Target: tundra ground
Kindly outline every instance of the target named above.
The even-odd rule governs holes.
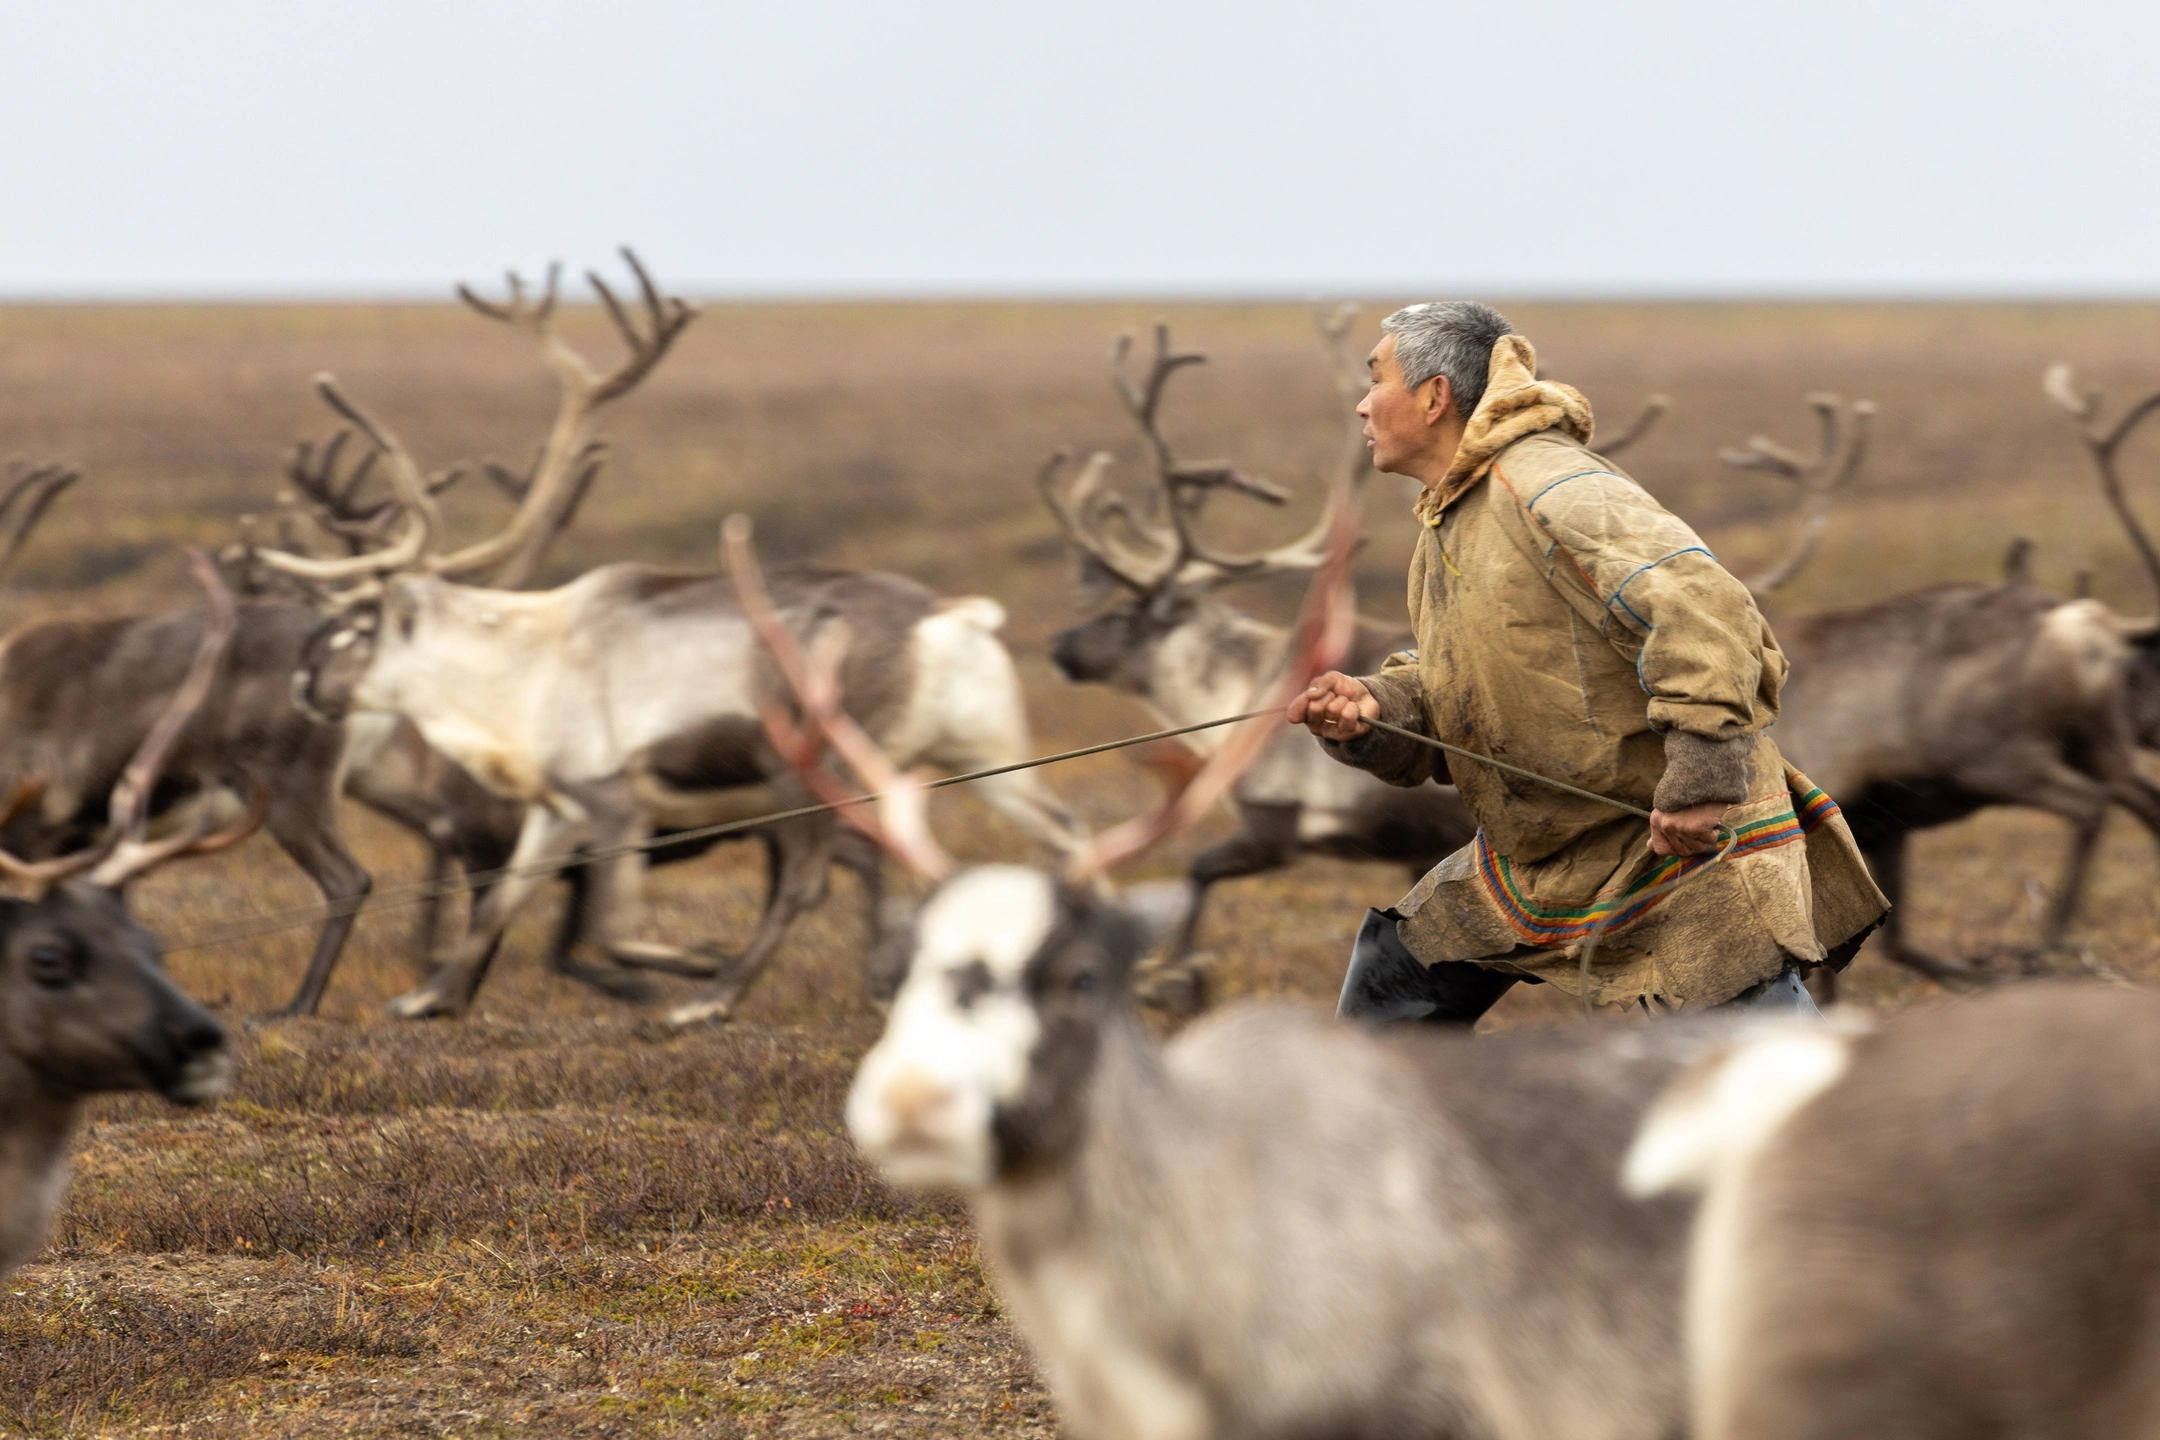
[[[364,919],[320,1019],[243,1032],[237,1092],[217,1110],[187,1115],[142,1098],[100,1104],[52,1247],[0,1293],[0,1430],[12,1433],[986,1435],[1054,1433],[1052,1409],[983,1275],[959,1208],[895,1195],[860,1167],[839,1128],[840,1097],[877,1024],[855,974],[863,929],[849,882],[800,926],[736,1025],[682,1034],[537,972],[553,899],[522,921],[473,1018],[402,1026],[377,1007],[411,981],[409,910]],[[751,509],[767,555],[889,567],[1005,602],[1044,751],[1149,728],[1136,706],[1059,683],[1042,657],[1072,600],[1055,533],[1027,482],[1043,453],[1065,442],[1135,452],[1100,372],[1107,336],[1164,306],[714,306],[642,392],[605,420],[622,454],[555,564],[558,575],[616,557],[703,565],[722,513]],[[2037,574],[2066,593],[2077,570],[2126,612],[2154,606],[2060,419],[2038,395],[2041,367],[2062,357],[2120,396],[2160,380],[2155,307],[1763,306],[1508,306],[1553,375],[1579,383],[1618,421],[1654,388],[1675,396],[1675,413],[1625,462],[1741,568],[1780,544],[1778,481],[1726,474],[1713,452],[1758,430],[1804,444],[1808,389],[1872,396],[1884,406],[1873,461],[1782,613],[1870,600],[1934,580],[1988,576],[2013,535],[2038,539]],[[35,543],[9,599],[11,618],[179,602],[186,592],[174,542],[229,540],[241,512],[268,507],[283,445],[323,426],[306,377],[332,368],[431,464],[474,453],[524,454],[552,402],[539,366],[516,339],[447,307],[0,308],[0,455],[73,457],[88,473]],[[1236,540],[1291,530],[1340,444],[1333,389],[1297,307],[1168,306],[1179,338],[1216,356],[1165,412],[1186,453],[1228,454],[1300,493],[1293,515],[1222,516]],[[1328,1004],[1360,912],[1403,888],[1390,869],[1318,861],[1218,889],[1206,935],[1224,993],[1284,993]],[[2055,821],[2003,811],[1923,837],[1913,862],[1915,933],[1932,950],[1971,957],[2029,940],[2066,837]],[[315,899],[303,878],[261,839],[145,881],[137,910],[171,944]],[[2123,820],[2110,829],[2075,955],[2057,961],[2160,981],[2160,859]],[[179,980],[236,1024],[284,999],[306,958],[308,929],[172,954]],[[675,936],[746,936],[760,887],[757,855],[743,845],[655,875],[656,926]],[[1370,613],[1397,614],[1407,533],[1397,481],[1373,481],[1361,593]],[[1050,782],[1100,826],[1152,802],[1154,780],[1115,754],[1051,771]],[[962,857],[1027,854],[1027,844],[970,799],[940,796],[939,831]],[[354,810],[354,842],[385,888],[421,871],[416,842]],[[1897,1008],[1935,994],[1868,955],[1848,975],[1850,1003]],[[1582,1023],[1542,990],[1517,990],[1490,1023]],[[1220,822],[1135,866],[1128,879],[1169,877]],[[2160,444],[2146,443],[2124,467],[2160,486]],[[500,510],[476,489],[459,514],[474,531]]]

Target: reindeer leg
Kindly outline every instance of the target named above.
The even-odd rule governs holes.
[[[1891,959],[1941,984],[1969,983],[1977,977],[1970,968],[1938,959],[1911,946],[1906,938],[1902,900],[1908,836],[1903,829],[1889,829],[1870,835],[1861,842],[1862,854],[1879,888],[1891,904],[1881,934]]]
[[[890,1002],[904,980],[910,957],[906,942],[910,928],[887,914],[882,856],[876,845],[851,827],[842,826],[835,834],[833,860],[854,874],[862,891],[867,948],[864,976],[866,992],[875,1004]]]
[[[444,900],[451,867],[451,859],[447,847],[431,836],[428,841],[430,853],[426,892],[417,906],[412,955],[420,977],[424,978],[441,941]]]
[[[322,928],[301,985],[287,1005],[263,1018],[273,1019],[315,1015],[344,946],[356,922],[358,906],[372,890],[372,877],[347,848],[335,823],[336,807],[327,772],[318,787],[296,788],[292,776],[281,776],[284,786],[273,785],[273,799],[264,827],[289,857],[313,879],[331,912]]]
[[[1209,1004],[1207,975],[1194,956],[1205,901],[1212,886],[1219,881],[1262,873],[1291,864],[1300,852],[1298,837],[1299,806],[1239,803],[1239,812],[1245,826],[1238,834],[1199,853],[1188,871],[1189,897],[1184,918],[1157,960],[1144,961],[1135,978],[1135,995],[1144,1003],[1178,1017],[1196,1014]]]
[[[698,998],[673,1009],[667,1022],[678,1027],[731,1018],[735,1007],[772,959],[797,915],[824,899],[834,854],[834,820],[822,815],[776,824],[766,831],[770,864],[767,908],[749,945]]]
[[[595,914],[604,913],[604,905],[597,907],[592,903],[595,892],[606,888],[594,875],[595,865],[574,865],[563,873],[567,891],[565,908],[551,942],[547,958],[549,969],[558,975],[590,986],[616,999],[636,1004],[651,1004],[655,997],[651,984],[621,968],[590,966],[577,959],[577,951]],[[642,859],[633,855],[614,861],[601,862],[601,866]]]
[[[2023,968],[2027,975],[2046,974],[2045,955],[2062,947],[2064,938],[2080,907],[2087,874],[2104,826],[2105,810],[2088,821],[2077,825],[2058,885],[2043,920],[2040,948],[2026,958]]]
[[[551,864],[573,854],[579,840],[579,827],[543,805],[533,805],[528,812],[508,869],[476,905],[470,927],[439,967],[421,986],[386,1003],[387,1011],[404,1019],[456,1017],[468,1010],[516,913],[549,882],[554,872]]]

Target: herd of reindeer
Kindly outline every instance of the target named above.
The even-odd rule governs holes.
[[[1203,901],[1210,886],[1316,852],[1430,869],[1475,829],[1451,788],[1396,789],[1328,759],[1303,730],[1278,724],[1203,732],[1155,812],[1092,836],[1029,768],[1005,769],[974,786],[1059,864],[957,867],[931,837],[919,773],[1011,768],[1033,750],[997,603],[944,597],[894,574],[758,564],[745,525],[730,523],[723,573],[606,564],[554,589],[529,588],[606,466],[592,417],[652,373],[696,315],[626,252],[636,297],[589,278],[626,351],[601,370],[557,332],[559,272],[469,307],[532,338],[561,387],[558,411],[531,465],[428,468],[328,375],[316,387],[343,428],[293,452],[275,514],[216,557],[190,555],[208,605],[161,615],[27,623],[0,640],[0,863],[36,897],[0,899],[0,1275],[37,1250],[59,1201],[82,1097],[144,1087],[189,1104],[220,1094],[232,1069],[222,1026],[164,976],[158,940],[127,914],[125,885],[148,869],[267,833],[320,887],[328,913],[287,1016],[315,1013],[372,883],[340,835],[341,794],[413,830],[435,858],[417,944],[432,973],[389,1007],[403,1018],[459,1016],[472,1004],[517,912],[558,878],[570,897],[547,952],[552,970],[623,1000],[651,1002],[653,973],[700,982],[671,1024],[726,1019],[842,865],[866,898],[865,989],[890,1010],[847,1104],[856,1144],[896,1184],[957,1188],[1072,1434],[1097,1437],[2160,1435],[2160,997],[2095,983],[2011,986],[1900,1022],[1676,1020],[1479,1036],[1364,1030],[1276,1001],[1220,1007],[1164,1045],[1137,1019],[1136,991],[1177,1010],[1204,1008]],[[1888,957],[1956,987],[2056,968],[2108,810],[2121,803],[2160,838],[2160,791],[2138,771],[2140,748],[2160,748],[2160,625],[2032,585],[2017,546],[2000,580],[1931,586],[1858,610],[1777,618],[1791,663],[1779,748],[1837,799],[1892,906]],[[1354,433],[1318,523],[1275,549],[1231,553],[1201,533],[1217,493],[1283,505],[1284,491],[1227,463],[1181,460],[1160,423],[1174,374],[1202,360],[1157,328],[1151,356],[1119,340],[1110,371],[1154,473],[1144,490],[1116,489],[1111,455],[1053,456],[1036,483],[1079,561],[1088,616],[1053,642],[1065,678],[1126,691],[1175,728],[1269,706],[1324,668],[1370,671],[1409,634],[1353,614],[1346,585],[1367,461]],[[2070,851],[2034,948],[1943,959],[1915,948],[1898,921],[1907,837],[1997,804],[2037,807],[2072,823]],[[766,907],[743,949],[645,939],[644,869],[746,837],[766,848]],[[1799,574],[1865,457],[1873,406],[1817,394],[1814,454],[1757,437],[1725,459],[1790,481],[1803,508],[1794,544],[1748,586],[1765,598]],[[1115,897],[1108,872],[1229,802],[1239,829],[1191,861],[1188,894],[1167,926]],[[2116,457],[2159,393],[2109,419],[2062,365],[2046,375],[2159,593],[2160,554],[2130,510]],[[11,562],[75,472],[20,468],[0,501],[0,568]],[[514,507],[497,534],[452,548],[440,498],[477,474]],[[1294,626],[1267,624],[1224,600],[1226,586],[1289,574],[1312,586]],[[1318,318],[1346,397],[1363,386],[1341,310]],[[929,884],[920,907],[883,902],[889,857]],[[440,911],[457,870],[473,904],[454,939]],[[1615,455],[1655,425],[1661,397],[1600,454]]]

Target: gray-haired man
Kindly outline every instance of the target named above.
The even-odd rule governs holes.
[[[1833,801],[1785,763],[1764,729],[1775,719],[1785,660],[1751,597],[1686,526],[1591,449],[1592,408],[1577,390],[1537,378],[1534,350],[1494,309],[1471,302],[1439,302],[1396,311],[1369,360],[1373,386],[1358,408],[1376,467],[1423,483],[1408,598],[1418,649],[1391,657],[1378,676],[1323,675],[1289,705],[1287,720],[1308,725],[1337,758],[1401,786],[1451,779],[1482,829],[1473,843],[1438,866],[1390,911],[1370,914],[1344,988],[1344,1014],[1471,1023],[1519,979],[1541,980],[1580,992],[1580,947],[1597,934],[1589,999],[1694,1006],[1765,996],[1805,1004],[1796,967],[1845,964],[1887,910]],[[1371,727],[1374,718],[1651,811],[1649,820]]]

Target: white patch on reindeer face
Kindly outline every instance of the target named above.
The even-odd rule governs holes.
[[[992,1126],[998,1105],[1017,1101],[1025,1090],[1040,1023],[1023,986],[1027,966],[1057,923],[1058,905],[1054,881],[1044,872],[1013,866],[987,866],[965,872],[938,890],[919,915],[915,953],[882,1037],[862,1063],[848,1099],[847,1122],[858,1147],[894,1184],[910,1187],[982,1188],[995,1179],[998,1156]]]

